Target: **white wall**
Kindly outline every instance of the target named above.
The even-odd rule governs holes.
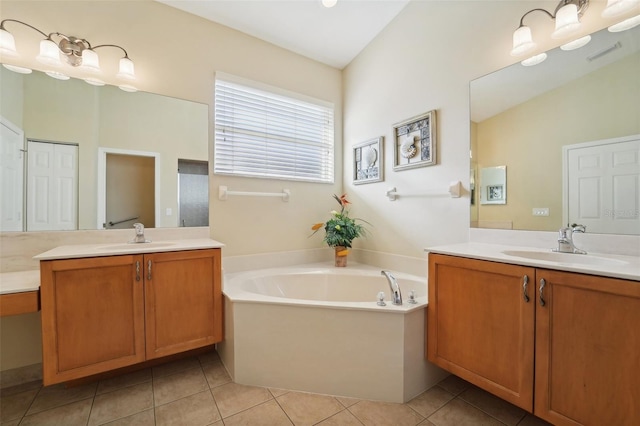
[[[416,257],[421,257],[426,246],[467,241],[469,226],[469,152],[470,130],[469,107],[469,81],[517,61],[509,55],[512,33],[518,25],[520,17],[531,8],[544,7],[551,11],[558,2],[452,1],[412,1],[397,17],[344,71],[344,165],[345,189],[351,196],[354,216],[362,217],[374,224],[373,237],[358,244],[362,248]],[[393,173],[392,124],[433,109],[437,110],[438,140],[437,165]],[[385,182],[354,186],[351,182],[352,145],[380,135],[385,135]],[[395,186],[399,194],[446,194],[449,181],[462,180],[466,195],[459,199],[442,196],[413,196],[391,202],[385,197],[385,190]],[[558,41],[544,38],[552,30],[550,18],[541,19],[533,14],[527,20],[543,50],[560,45]],[[592,1],[588,13],[584,18],[585,34],[607,26],[599,17],[604,3]]]
[[[310,226],[323,218],[324,213],[335,207],[331,195],[342,190],[341,158],[342,142],[342,75],[340,70],[319,63],[231,29],[150,0],[126,1],[8,1],[2,0],[2,17],[22,20],[47,32],[58,31],[88,39],[94,44],[113,43],[124,47],[136,65],[137,87],[142,90],[208,104],[211,118],[213,114],[214,73],[221,71],[335,103],[336,180],[334,184],[314,184],[215,176],[210,177],[210,225],[212,237],[226,243],[225,254],[232,255],[313,248],[322,246],[321,238],[308,238]],[[22,58],[13,62],[41,70],[41,64],[35,61],[40,37],[36,32],[20,25],[8,23],[6,28],[14,34]],[[217,201],[218,185],[225,185],[234,190],[277,192],[286,187],[292,191],[291,201],[287,204],[275,199],[257,198],[249,199],[231,198],[226,202]],[[121,52],[116,49],[99,49],[101,66],[114,74]],[[210,161],[212,156],[213,119],[209,119]],[[106,74],[103,80],[112,82]]]

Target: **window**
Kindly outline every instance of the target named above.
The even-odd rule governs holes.
[[[237,78],[217,75],[215,85],[215,140],[214,173],[251,177],[283,179],[316,182],[333,182],[334,132],[334,104],[312,99],[271,88],[265,90],[256,83],[239,83]]]

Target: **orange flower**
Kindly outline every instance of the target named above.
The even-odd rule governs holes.
[[[346,199],[346,193],[342,195],[341,195],[339,199],[340,203],[344,206],[348,204],[352,204]]]
[[[337,256],[342,257],[347,256],[349,251],[346,249],[339,251],[336,253]]]
[[[321,228],[324,224],[325,223],[318,223],[314,225],[313,225],[311,229],[314,231],[316,231]]]

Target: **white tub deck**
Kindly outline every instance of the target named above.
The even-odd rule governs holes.
[[[376,296],[379,290],[390,294],[387,282],[378,269],[363,265],[351,265],[343,270],[323,263],[294,267],[252,271],[225,275],[223,290],[225,294],[225,339],[218,347],[219,354],[236,383],[390,402],[406,402],[438,382],[448,374],[425,360],[425,328],[427,285],[424,278],[394,272],[403,292],[404,306],[395,306],[387,299],[387,307],[376,306]],[[407,304],[409,290],[416,290],[418,305]]]

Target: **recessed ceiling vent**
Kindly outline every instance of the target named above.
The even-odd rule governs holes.
[[[622,47],[621,43],[619,41],[614,44],[599,51],[587,57],[586,59],[590,62],[602,57]]]

